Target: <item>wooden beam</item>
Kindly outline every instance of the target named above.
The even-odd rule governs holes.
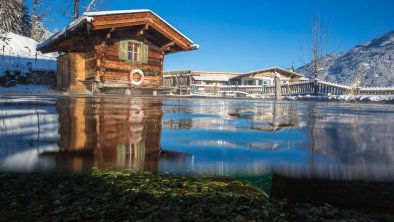
[[[114,27],[127,27],[143,25],[147,28],[139,33],[141,35],[145,35],[147,29],[154,29],[162,35],[167,39],[175,43],[181,49],[186,51],[190,49],[190,41],[172,27],[170,26],[161,19],[155,15],[149,12],[144,13],[116,15],[98,16],[93,20],[93,30],[108,29]]]
[[[175,43],[174,42],[170,42],[166,44],[160,48],[160,49],[164,51],[168,51],[172,48],[171,47],[175,45]]]
[[[126,22],[124,23],[108,24],[99,25],[95,25],[94,23],[93,27],[94,25],[94,30],[107,29],[115,27],[115,28],[124,27],[129,27],[143,25],[147,24],[144,22]]]
[[[147,21],[147,23],[138,31],[136,35],[139,36],[143,36],[145,32],[149,27],[149,21]]]
[[[110,39],[111,38],[111,34],[115,32],[116,31],[116,27],[112,27],[107,33],[106,35],[106,39]]]
[[[151,24],[152,27],[167,38],[168,39],[174,42],[178,45],[184,50],[187,51],[189,50],[189,45],[185,42],[189,42],[188,41],[171,27],[170,27],[158,18],[157,18],[150,20]]]

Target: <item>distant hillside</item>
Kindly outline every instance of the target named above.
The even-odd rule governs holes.
[[[326,81],[340,83],[340,84],[353,85],[358,80],[360,80],[362,86],[394,86],[394,31],[381,37],[357,46],[350,50],[337,54],[331,54],[322,58],[320,62],[322,70],[318,77]],[[309,63],[297,69],[297,72],[301,73],[310,78],[313,77],[312,63]]]

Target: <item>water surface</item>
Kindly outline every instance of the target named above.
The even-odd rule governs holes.
[[[216,175],[253,175],[277,174],[292,177],[313,177],[348,180],[394,180],[394,106],[381,104],[284,101],[279,102],[258,100],[144,97],[126,98],[100,97],[48,97],[0,96],[0,171],[30,172],[39,171],[49,172],[63,170],[79,171],[90,170],[94,167],[106,169],[129,169],[150,171],[154,173],[190,173]]]

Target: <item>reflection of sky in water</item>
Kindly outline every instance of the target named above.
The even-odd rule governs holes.
[[[203,172],[213,174],[217,173],[222,174],[240,173],[240,172],[252,174],[265,173],[270,173],[275,166],[283,163],[295,165],[300,164],[308,164],[310,160],[310,152],[306,149],[308,138],[304,131],[297,128],[285,128],[275,131],[261,131],[251,129],[251,126],[260,124],[269,125],[266,123],[259,123],[250,119],[229,117],[220,115],[186,114],[178,114],[171,113],[163,116],[163,120],[164,124],[172,118],[177,119],[182,119],[191,118],[192,127],[189,129],[179,129],[163,128],[161,143],[162,150],[183,153],[187,153],[193,157],[193,163],[186,169],[197,172]],[[168,168],[172,167],[167,162]],[[178,169],[169,169],[175,171]]]

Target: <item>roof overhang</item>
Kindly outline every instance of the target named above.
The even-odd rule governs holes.
[[[163,45],[177,46],[177,51],[187,51],[197,49],[200,47],[183,34],[176,29],[163,19],[153,12],[149,10],[144,9],[142,10],[130,10],[112,11],[90,12],[85,12],[82,17],[79,18],[67,26],[62,30],[60,32],[56,33],[46,40],[37,46],[37,50],[44,52],[56,51],[54,45],[64,41],[75,33],[79,33],[84,32],[88,33],[108,29],[124,28],[138,26],[143,26],[147,29],[155,30],[167,39],[166,43]]]

